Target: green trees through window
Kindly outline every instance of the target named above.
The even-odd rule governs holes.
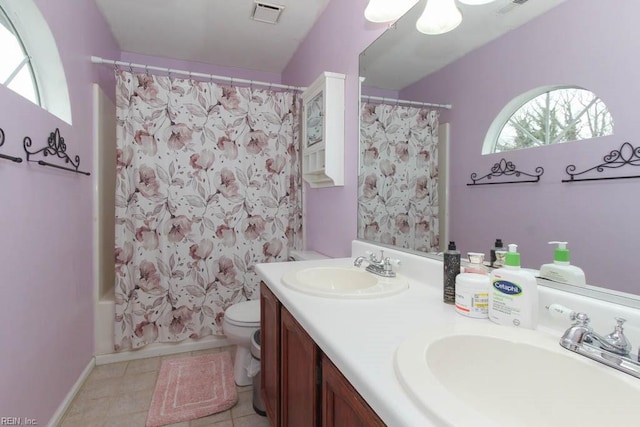
[[[566,142],[580,140],[613,134],[613,120],[605,104],[593,93],[585,89],[569,87],[571,88],[556,88],[537,95],[522,102],[512,102],[504,109],[494,123],[487,137],[483,153],[494,153]]]

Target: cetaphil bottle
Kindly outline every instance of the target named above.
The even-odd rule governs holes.
[[[538,294],[537,281],[534,274],[520,268],[520,255],[517,251],[517,245],[509,243],[504,266],[491,272],[491,286],[489,292],[489,319],[496,323],[504,325],[535,329],[538,322]]]

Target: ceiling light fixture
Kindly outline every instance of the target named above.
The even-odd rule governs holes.
[[[417,30],[425,34],[434,35],[442,34],[450,31],[456,28],[462,22],[462,14],[456,5],[455,0],[427,0],[424,11],[416,23]],[[380,23],[394,21],[398,19],[413,7],[420,0],[370,0],[364,13],[366,19],[372,22]],[[482,5],[490,3],[497,0],[457,0],[461,3],[467,5]]]
[[[419,0],[369,0],[369,2],[364,13],[366,19],[372,22],[380,23],[385,22],[395,21],[403,15],[416,4]]]
[[[446,33],[456,28],[462,22],[462,14],[456,5],[454,0],[428,0],[423,13],[417,21],[416,26],[417,30],[424,34],[435,35]]]

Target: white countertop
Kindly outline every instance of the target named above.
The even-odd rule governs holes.
[[[386,424],[391,427],[441,426],[440,421],[415,402],[398,381],[394,368],[395,350],[408,338],[428,328],[440,328],[455,325],[493,324],[487,319],[472,319],[456,313],[453,305],[442,302],[442,262],[386,249],[385,255],[400,258],[403,262],[398,272],[409,279],[409,289],[393,296],[370,299],[340,299],[312,296],[286,287],[280,280],[283,274],[291,269],[321,266],[353,266],[353,258],[329,259],[325,260],[258,264],[255,269],[267,285],[362,396]],[[635,337],[640,320],[639,311],[547,288],[540,287],[540,330],[559,338],[570,322],[551,318],[543,307],[555,301],[576,310],[591,313],[604,325],[611,325],[610,315],[617,314],[626,316],[634,327],[628,331]],[[354,241],[352,252],[353,256],[362,255],[366,249],[378,249],[372,245]],[[638,341],[631,340],[636,346]]]
[[[395,427],[436,426],[426,413],[413,402],[396,378],[393,365],[395,351],[405,339],[420,330],[430,326],[436,327],[455,322],[490,322],[483,319],[470,319],[456,313],[453,306],[442,302],[442,290],[438,283],[422,283],[409,279],[409,289],[399,294],[383,298],[342,300],[308,295],[288,288],[281,283],[280,278],[293,267],[298,268],[332,265],[339,266],[353,266],[353,257],[329,260],[263,264],[255,266],[258,272],[268,286],[338,368],[387,425]],[[433,261],[439,272],[441,264]]]

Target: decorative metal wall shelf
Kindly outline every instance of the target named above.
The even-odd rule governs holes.
[[[517,170],[515,165],[511,162],[503,158],[491,168],[491,172],[479,178],[477,177],[478,173],[473,172],[470,177],[473,183],[467,183],[467,186],[480,185],[510,184],[515,183],[532,183],[539,182],[545,170],[541,167],[537,167],[534,173],[529,173]],[[512,176],[520,179],[504,181],[490,181],[494,178],[504,177],[502,176],[510,177]],[[488,182],[480,182],[485,180]]]
[[[80,158],[77,154],[73,161],[66,153],[66,145],[63,137],[61,137],[58,127],[54,132],[51,132],[47,142],[47,146],[39,150],[31,152],[28,148],[30,148],[32,144],[30,137],[25,137],[23,143],[24,149],[26,153],[26,160],[30,162],[36,162],[40,165],[59,169],[85,175],[89,176],[90,172],[85,172],[78,170],[80,162]],[[42,160],[31,160],[31,156],[36,155],[40,153],[43,157],[54,156],[64,160],[64,163],[73,166],[71,167],[62,166]]]
[[[565,172],[571,177],[568,179],[563,179],[562,182],[566,183],[584,181],[611,180],[619,179],[640,178],[640,175],[616,176],[612,176],[584,177],[580,178],[579,176],[587,174],[593,171],[600,173],[613,169],[618,169],[627,166],[640,166],[640,147],[634,147],[628,142],[624,142],[619,150],[613,150],[608,154],[603,157],[603,163],[592,167],[581,172],[574,173],[576,169],[576,165],[568,165]]]
[[[11,156],[3,154],[0,154],[0,158],[12,161],[17,163],[21,163],[23,160],[22,158],[18,157]],[[4,131],[1,127],[0,130],[0,146],[4,145],[5,139],[5,135]]]

